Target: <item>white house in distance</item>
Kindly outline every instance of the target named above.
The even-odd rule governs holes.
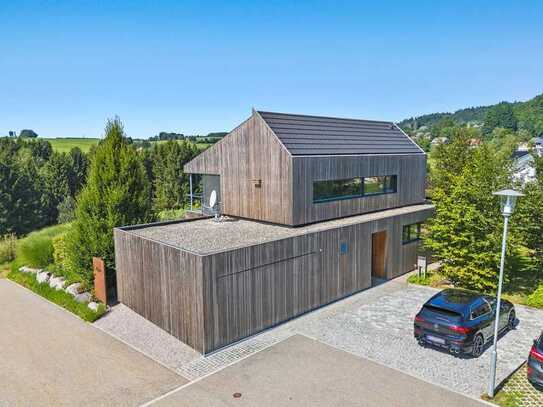
[[[533,150],[538,156],[543,157],[543,137],[538,137],[531,140],[530,143],[521,143],[513,155],[514,161],[514,179],[521,182],[523,185],[534,180],[536,175],[533,163],[535,159],[531,153]],[[532,151],[530,145],[534,146]]]

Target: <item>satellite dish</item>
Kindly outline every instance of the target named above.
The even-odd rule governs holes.
[[[217,202],[217,194],[216,190],[212,190],[211,195],[210,193],[209,204],[210,208],[214,208]]]

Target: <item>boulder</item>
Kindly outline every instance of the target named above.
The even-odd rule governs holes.
[[[74,296],[74,298],[77,302],[81,303],[85,303],[90,301],[92,299],[92,295],[88,292],[84,292]]]
[[[42,272],[44,270],[38,269],[36,269],[25,266],[23,266],[19,268],[19,271],[25,273],[32,273],[34,274],[38,272]]]
[[[49,286],[54,289],[59,290],[63,289],[63,288],[65,284],[65,279],[61,277],[57,277],[53,276],[49,278]]]
[[[79,294],[80,286],[81,288],[81,283],[73,283],[66,288],[65,291],[75,297],[75,296]]]
[[[99,303],[93,301],[88,303],[88,308],[95,312],[97,312],[98,311]]]
[[[46,271],[41,271],[43,272],[37,272],[36,275],[36,279],[38,283],[47,283],[50,277],[50,273]]]

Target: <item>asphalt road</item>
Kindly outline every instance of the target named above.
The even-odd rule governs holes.
[[[426,382],[401,372],[353,355],[301,335],[296,335],[191,384],[150,403],[153,407],[164,406],[191,406],[212,407],[235,406],[298,406],[302,407],[339,406],[389,407],[400,406],[481,407],[487,404]]]
[[[0,279],[0,406],[133,406],[142,404],[188,381],[96,328],[8,280]]]

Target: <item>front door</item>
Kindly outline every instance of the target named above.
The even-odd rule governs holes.
[[[387,246],[387,231],[381,231],[372,234],[372,277],[377,278],[386,278],[386,273],[385,269]]]

